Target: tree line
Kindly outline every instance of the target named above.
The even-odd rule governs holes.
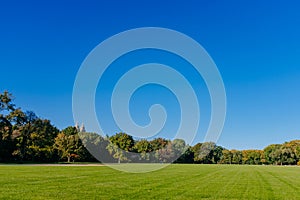
[[[115,135],[103,137],[95,133],[89,133],[80,131],[78,127],[70,126],[62,130],[60,130],[51,124],[50,120],[38,118],[33,112],[26,112],[16,106],[13,102],[12,94],[4,90],[0,95],[0,162],[71,162],[75,161],[82,162],[95,162],[99,160],[110,163],[117,162],[165,163],[169,162],[180,163],[219,164],[280,165],[300,165],[300,140],[295,140],[281,144],[272,144],[261,150],[229,150],[212,142],[199,143],[193,146],[186,144],[184,140],[180,139],[169,140],[164,138],[157,138],[150,140],[136,140],[131,136],[125,133],[116,133]]]

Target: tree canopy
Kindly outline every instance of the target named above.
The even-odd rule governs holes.
[[[106,162],[163,162],[214,164],[240,164],[259,165],[263,164],[274,165],[300,165],[300,140],[295,140],[281,144],[272,144],[266,147],[262,150],[229,150],[212,142],[208,142],[198,143],[192,146],[181,139],[177,139],[171,140],[163,138],[155,138],[151,140],[136,140],[131,136],[122,132],[109,136],[103,137],[95,133],[89,133],[75,126],[70,126],[62,130],[60,130],[53,125],[50,120],[41,118],[31,111],[24,111],[13,103],[14,98],[11,93],[4,91],[0,96],[0,162],[52,162],[65,161],[69,162],[74,161],[97,161],[97,159]]]

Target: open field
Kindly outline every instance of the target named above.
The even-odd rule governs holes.
[[[202,199],[300,199],[300,167],[258,166],[210,165],[177,165],[173,164],[161,170],[149,173],[135,174],[120,172],[104,166],[28,166],[6,165],[0,166],[0,183],[1,187],[0,194],[0,199]]]

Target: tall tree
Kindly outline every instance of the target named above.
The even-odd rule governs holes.
[[[193,156],[192,152],[190,151],[190,147],[187,145],[183,139],[175,139],[170,143],[172,143],[172,147],[174,154],[174,162],[179,163],[190,163],[192,162],[191,159]]]
[[[7,91],[5,91],[1,94],[0,92],[0,111],[13,111],[15,108],[15,104],[12,103],[13,99],[13,98],[12,94]]]
[[[242,152],[238,150],[231,150],[232,158],[232,164],[242,164]]]
[[[223,147],[219,146],[212,142],[206,142],[204,143],[195,145],[194,150],[195,157],[194,158],[195,162],[207,164],[214,164],[218,163],[221,159],[222,155],[222,151],[225,149]]]
[[[222,158],[221,156],[220,164],[232,164],[233,156],[232,152],[229,150],[226,149],[222,151]]]
[[[71,162],[71,158],[75,158],[74,159],[78,157],[82,150],[83,146],[80,140],[77,129],[74,127],[67,127],[67,128],[63,130],[59,133],[55,139],[54,148],[57,150],[61,160],[66,159],[67,159],[67,162]]]
[[[13,97],[12,96],[9,92],[5,91],[1,94],[0,92],[0,162],[3,161],[8,161],[11,159],[13,150],[14,149],[14,145],[12,133],[12,125],[10,121],[7,117],[11,111],[12,112],[15,108],[15,106],[12,102]]]
[[[193,152],[191,147],[187,145],[186,148],[186,149],[182,155],[173,162],[177,163],[193,163],[194,161],[194,152]]]
[[[111,155],[118,160],[118,164],[119,163],[122,161],[128,160],[129,159],[127,155],[126,155],[129,151],[133,150],[134,142],[133,137],[125,133],[117,133],[109,138],[110,142],[107,148]]]
[[[138,153],[139,153],[140,157],[140,161],[149,161],[150,159],[150,153],[153,151],[152,146],[150,142],[144,139],[143,140],[137,141],[134,146],[134,150]]]
[[[32,126],[29,137],[27,154],[28,152],[28,158],[33,161],[40,161],[45,162],[54,161],[55,157],[54,156],[54,151],[53,144],[55,143],[55,139],[59,131],[56,127],[53,126],[49,120],[37,119],[30,125]]]
[[[155,151],[161,149],[167,145],[170,141],[166,139],[162,138],[156,138],[152,140],[151,139],[150,143],[152,147],[153,151]]]
[[[107,163],[113,161],[107,149],[105,148],[107,147],[109,143],[109,139],[101,136],[96,133],[84,132],[80,132],[78,133],[83,144],[85,148],[83,148],[89,150],[85,152],[84,160],[87,161],[95,161],[96,158],[99,161]]]
[[[21,161],[25,161],[29,159],[30,156],[28,151],[29,149],[30,138],[30,134],[34,131],[34,127],[32,125],[37,118],[37,116],[32,112],[24,112],[20,109],[17,109],[10,113],[9,118],[14,122],[13,131],[13,135],[16,139],[16,149],[13,154]]]
[[[262,159],[264,156],[264,152],[261,150],[243,150],[242,153],[243,158],[242,159],[243,164],[247,164],[254,165],[262,164],[263,163]]]
[[[281,155],[281,146],[283,145],[277,144],[272,144],[263,149],[265,155],[266,163],[269,164],[276,164],[274,165],[282,164]]]
[[[166,146],[160,149],[156,150],[156,151],[155,155],[158,160],[163,163],[169,163],[174,161],[175,156],[172,144],[170,141]]]

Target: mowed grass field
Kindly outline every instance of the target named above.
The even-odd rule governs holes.
[[[270,166],[248,166],[226,165],[180,165],[173,164],[161,170],[147,173],[134,174],[117,171],[108,167],[100,166],[27,166],[0,165],[0,199],[290,199],[300,199],[300,167]]]

